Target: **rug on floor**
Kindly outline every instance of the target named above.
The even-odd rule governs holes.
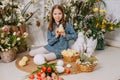
[[[15,62],[17,68],[21,70],[26,72],[31,73],[37,69],[37,67],[40,67],[38,66],[35,64],[34,65],[33,59],[34,58],[28,55],[26,55],[29,59],[26,66],[23,67],[19,65],[19,61],[23,58],[21,57],[17,58]],[[70,69],[71,73],[69,74],[75,74],[80,73],[77,69],[75,62],[70,62],[72,63],[69,62],[69,65],[70,63],[72,67]],[[56,63],[57,61],[58,60],[54,60],[54,61],[47,62],[50,63]],[[66,66],[67,63],[68,65],[68,62],[65,62],[64,66]],[[60,74],[63,75],[68,75],[66,73],[62,73],[64,74]]]

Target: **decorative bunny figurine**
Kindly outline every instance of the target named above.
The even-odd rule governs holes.
[[[86,46],[86,53],[89,57],[93,54],[97,44],[97,40],[95,39],[92,38],[94,37],[89,37],[91,38],[86,38],[87,45]]]
[[[83,33],[84,32],[79,32],[78,35],[78,37],[75,43],[73,44],[72,49],[73,49],[81,53],[84,53],[86,49],[86,44],[85,37]]]

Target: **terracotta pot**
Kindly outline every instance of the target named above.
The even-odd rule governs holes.
[[[3,52],[0,53],[1,59],[2,61],[6,63],[10,62],[14,60],[16,56],[16,51],[11,49],[12,50],[10,50]]]

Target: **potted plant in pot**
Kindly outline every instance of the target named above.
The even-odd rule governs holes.
[[[28,9],[29,9],[31,5],[35,3],[35,0],[32,0],[28,1],[28,3],[24,5],[25,4],[20,3],[22,2],[18,0],[0,0],[0,28],[5,27],[3,26],[8,26],[11,33],[12,32],[19,32],[20,30],[20,33],[24,34],[25,31],[26,33],[26,27],[30,24],[31,24],[30,20],[33,16],[38,10],[38,9],[33,10],[35,11],[28,11]],[[18,50],[19,54],[21,52],[23,52],[27,50],[26,44],[23,43],[27,41],[21,41],[22,45],[18,46],[19,48],[19,52]],[[24,50],[23,48],[24,46]]]
[[[15,59],[18,46],[22,44],[21,43],[22,41],[20,40],[25,40],[27,36],[27,33],[20,33],[20,31],[16,32],[11,32],[9,27],[7,26],[2,27],[4,28],[0,28],[0,52],[1,60],[4,62],[10,62],[14,60]]]

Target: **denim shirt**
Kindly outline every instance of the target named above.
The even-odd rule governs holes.
[[[61,51],[65,50],[69,48],[69,40],[75,40],[77,37],[77,35],[73,27],[70,23],[66,23],[65,31],[66,35],[66,37],[65,38],[61,36],[59,38],[55,38],[55,32],[57,27],[58,29],[59,25],[55,24],[54,25],[54,30],[52,31],[48,30],[47,32],[48,44],[43,47],[46,48],[48,51],[53,52],[55,53],[57,58],[60,59],[58,58],[62,58]]]

